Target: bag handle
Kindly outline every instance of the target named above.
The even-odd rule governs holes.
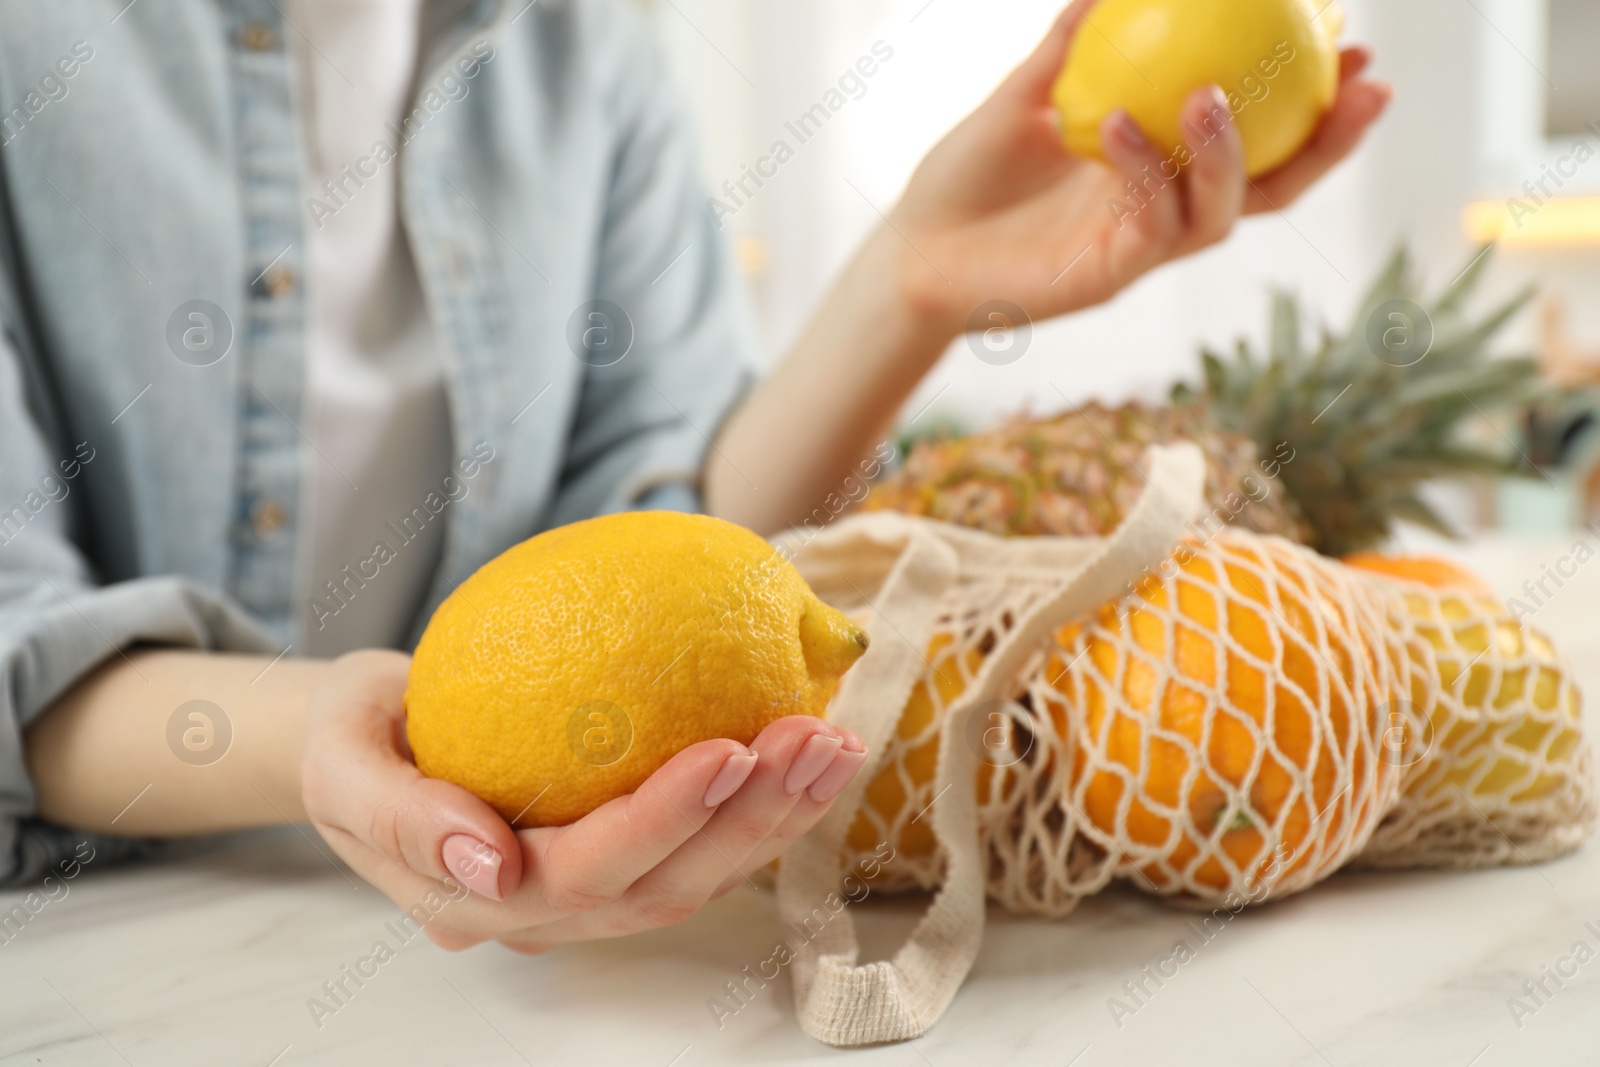
[[[1152,447],[1147,453],[1147,489],[1114,533],[997,641],[971,685],[951,706],[942,725],[930,825],[946,856],[945,878],[926,914],[892,960],[858,966],[859,947],[848,907],[826,907],[830,898],[839,899],[843,843],[876,760],[863,770],[824,820],[784,855],[778,877],[779,914],[800,937],[792,965],[796,1010],[802,1028],[814,1038],[837,1047],[911,1039],[925,1033],[946,1011],[978,954],[985,917],[985,886],[979,844],[976,792],[977,754],[961,741],[969,714],[1010,684],[1028,656],[1052,630],[1123,593],[1126,581],[1167,554],[1201,507],[1206,466],[1198,447],[1183,444]],[[893,659],[892,670],[867,672],[861,693],[851,688],[849,674],[835,703],[878,756],[923,668],[938,595],[958,578],[956,549],[939,542],[935,526],[918,523],[907,537],[907,550],[886,578],[874,608],[886,625],[867,627],[881,659]]]

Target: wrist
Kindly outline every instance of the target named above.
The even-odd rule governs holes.
[[[240,702],[246,710],[247,746],[240,752],[252,781],[271,815],[261,812],[265,821],[306,822],[301,786],[301,774],[313,694],[332,670],[331,660],[292,660],[287,658],[271,666],[268,672],[249,687],[258,688],[272,681],[272,688],[258,701]]]
[[[965,328],[965,314],[960,311],[955,287],[946,273],[919,248],[925,241],[909,234],[891,216],[872,233],[852,265],[852,282],[858,292],[876,294],[882,305],[874,309],[873,319],[892,340],[891,345],[916,364],[918,376],[926,372]]]

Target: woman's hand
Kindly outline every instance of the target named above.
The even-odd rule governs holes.
[[[1138,202],[1124,184],[1160,174],[1161,155],[1121,112],[1102,131],[1112,166],[1071,156],[1063,149],[1049,92],[1091,0],[1082,0],[1065,11],[1041,45],[978,109],[937,144],[916,170],[902,199],[852,259],[787,357],[726,421],[703,474],[707,510],[766,534],[810,519],[857,482],[864,460],[893,437],[888,425],[916,385],[985,303],[1003,298],[1037,321],[1102,302],[1157,265],[1223,239],[1240,215],[1283,208],[1353,149],[1392,95],[1386,85],[1360,77],[1370,57],[1363,48],[1343,52],[1338,96],[1308,145],[1275,172],[1250,181],[1244,174],[1242,146],[1227,107],[1205,88],[1185,102],[1190,123],[1218,130],[1208,143],[1188,146],[1194,157],[1178,176]],[[1112,200],[1121,200],[1129,210],[1113,214]]]
[[[1214,86],[1194,92],[1185,103],[1186,128],[1217,133],[1188,143],[1193,159],[1174,180],[1161,181],[1164,152],[1151,144],[1124,111],[1113,114],[1101,131],[1110,166],[1071,156],[1062,147],[1050,94],[1072,39],[1094,2],[1080,0],[1066,10],[1034,53],[974,112],[941,141],[918,167],[890,220],[908,245],[901,256],[908,294],[917,309],[957,333],[974,308],[998,297],[1013,301],[1037,320],[1103,302],[1149,269],[1223,239],[1241,215],[1281,209],[1352,151],[1391,98],[1387,84],[1360,78],[1371,57],[1364,47],[1342,52],[1339,93],[1318,130],[1301,152],[1275,171],[1253,180],[1245,177],[1242,146],[1225,100]],[[1129,192],[1128,181],[1143,187],[1144,206]],[[1127,206],[1127,213],[1110,210],[1114,200]]]
[[[424,930],[436,944],[455,950],[493,939],[521,952],[540,952],[563,942],[617,936],[681,921],[776,857],[817,822],[866,759],[858,737],[811,717],[785,717],[766,728],[748,748],[732,740],[703,741],[677,754],[633,794],[613,800],[569,826],[515,830],[481,800],[453,784],[423,777],[408,756],[401,700],[410,659],[401,653],[368,651],[342,657],[313,696],[302,777],[305,807],[318,831],[348,864],[405,910],[429,899],[450,901],[433,909]]]

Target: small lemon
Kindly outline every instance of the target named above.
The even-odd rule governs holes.
[[[678,751],[699,741],[727,737],[746,743],[781,715],[823,714],[844,673],[866,649],[866,633],[814,595],[794,567],[756,534],[720,519],[669,512],[633,512],[600,517],[542,533],[497,556],[460,585],[433,615],[414,653],[405,699],[408,739],[420,771],[464,786],[519,826],[564,825],[638,786]]]
[[[1305,144],[1336,97],[1340,61],[1336,42],[1343,14],[1336,2],[1321,9],[1313,0],[1102,0],[1092,6],[1075,37],[1052,95],[1061,117],[1064,143],[1072,154],[1104,159],[1099,127],[1114,110],[1123,107],[1178,168],[1186,163],[1189,154],[1180,124],[1183,101],[1196,89],[1215,84],[1225,93],[1244,146],[1247,174],[1254,177],[1280,166]]]

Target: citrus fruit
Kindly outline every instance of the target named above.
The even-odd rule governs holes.
[[[1356,782],[1394,793],[1398,770],[1376,764],[1377,710],[1386,697],[1372,664],[1385,649],[1341,604],[1344,569],[1282,540],[1228,531],[1207,543],[1187,542],[1172,556],[1172,577],[1148,575],[1130,597],[1109,601],[1090,618],[1061,627],[1025,682],[1035,706],[1067,744],[1071,762],[1059,772],[1069,804],[1098,839],[1140,858],[1140,881],[1147,886],[1220,893],[1274,865],[1274,840],[1293,855],[1284,874],[1334,855],[1359,815],[1368,831],[1381,812],[1361,795],[1347,810],[1331,805]],[[876,779],[869,783],[847,844],[859,853],[922,803],[938,757],[937,738],[923,749],[901,753],[892,741]],[[913,692],[904,712],[910,731],[933,719],[975,675],[984,656],[940,633],[927,649],[932,670]],[[892,843],[912,862],[936,847],[931,833],[912,822]],[[979,765],[979,798],[995,795],[1006,768],[986,760]]]
[[[1492,598],[1496,596],[1494,588],[1481,577],[1452,561],[1440,558],[1419,556],[1392,556],[1373,551],[1363,551],[1341,557],[1341,561],[1348,566],[1422,584],[1437,590],[1459,589],[1481,597]]]
[[[1214,84],[1225,93],[1244,146],[1247,173],[1255,177],[1284,163],[1306,142],[1333,101],[1337,89],[1339,58],[1335,41],[1343,18],[1336,2],[1320,12],[1313,0],[1102,0],[1091,8],[1075,37],[1053,91],[1067,149],[1075,155],[1104,159],[1100,138],[1101,123],[1117,108],[1125,109],[1172,163],[1164,177],[1173,178],[1190,154],[1181,125],[1182,102],[1195,90]],[[1188,139],[1207,137],[1206,131],[1195,131]]]
[[[491,560],[458,587],[432,617],[415,651],[405,696],[408,739],[420,771],[471,790],[519,827],[568,824],[613,798],[630,793],[674,754],[695,742],[725,737],[749,744],[767,724],[784,715],[822,715],[843,674],[866,649],[866,634],[815,596],[791,564],[755,533],[718,519],[672,512],[631,512],[592,519],[539,534]]]

